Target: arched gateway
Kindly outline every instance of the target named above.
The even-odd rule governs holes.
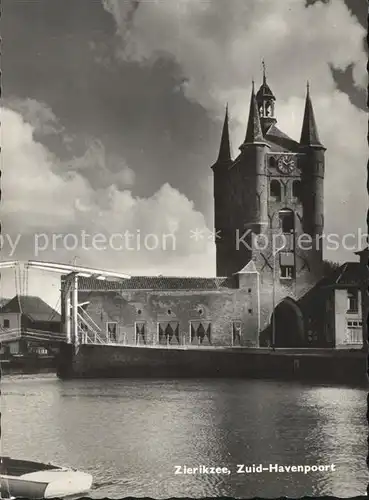
[[[280,303],[276,307],[272,315],[271,320],[272,344],[274,342],[274,347],[299,347],[304,345],[304,322],[301,310],[297,303],[292,298],[286,298]]]

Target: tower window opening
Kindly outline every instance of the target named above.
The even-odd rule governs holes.
[[[265,116],[268,117],[272,117],[274,113],[274,107],[272,101],[267,101],[265,105]]]
[[[277,201],[277,202],[281,201],[281,185],[279,181],[274,179],[274,180],[271,181],[270,186],[270,196],[272,200],[273,201]]]
[[[292,195],[295,200],[301,201],[302,197],[302,186],[301,181],[297,180],[294,180],[292,184]]]
[[[279,256],[280,270],[280,277],[286,279],[293,279],[295,276],[295,258],[293,253],[291,252],[280,252]]]
[[[290,233],[294,232],[294,213],[293,211],[288,209],[284,209],[279,212],[279,216],[282,230],[283,233]]]
[[[294,267],[292,266],[285,266],[281,265],[280,268],[280,277],[286,279],[293,279],[294,275]]]

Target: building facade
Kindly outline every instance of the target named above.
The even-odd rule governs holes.
[[[325,149],[319,138],[309,88],[307,90],[300,142],[293,140],[277,127],[276,99],[268,84],[264,70],[262,85],[256,94],[253,85],[245,137],[238,156],[232,160],[230,145],[227,109],[223,127],[218,157],[213,167],[217,278],[186,278],[137,276],[122,282],[101,281],[91,278],[79,278],[80,339],[134,345],[163,345],[277,347],[356,347],[361,345],[356,330],[360,325],[360,309],[345,310],[348,299],[347,293],[353,293],[356,285],[350,284],[349,292],[323,276],[323,260],[320,240],[324,224],[324,200],[323,195],[325,160]],[[65,321],[66,280],[62,277],[62,317]],[[357,304],[352,296],[350,305]]]
[[[16,334],[26,330],[42,332],[52,332],[56,334],[61,332],[61,315],[38,297],[17,295],[6,301],[0,309],[0,338],[1,346],[0,353],[4,356],[13,356],[31,354],[47,354],[48,350],[47,342],[42,346],[37,342],[22,338],[12,341],[2,341],[2,337],[7,338],[12,333]]]

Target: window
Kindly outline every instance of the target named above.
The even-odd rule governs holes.
[[[276,166],[276,159],[274,157],[270,157],[269,162],[269,166],[273,168],[277,167]]]
[[[136,322],[135,325],[135,336],[136,344],[139,345],[146,345],[147,338],[146,329],[146,323],[144,322]]]
[[[200,322],[190,321],[190,343],[196,345],[211,345],[211,323],[205,322]]]
[[[293,279],[294,275],[294,267],[292,266],[285,266],[281,265],[280,268],[280,277],[286,279]]]
[[[277,202],[281,201],[281,185],[279,181],[274,179],[270,183],[270,197],[272,201],[277,201]]]
[[[19,354],[20,350],[19,342],[13,342],[11,343],[10,344],[10,354],[14,355]]]
[[[266,104],[266,116],[271,117],[273,116],[273,106],[271,101],[268,101]]]
[[[108,342],[116,343],[117,341],[117,322],[107,322],[107,336]]]
[[[359,300],[358,299],[358,290],[351,290],[347,292],[348,302],[348,308],[347,312],[350,313],[357,313],[358,311]]]
[[[164,345],[178,345],[181,343],[180,338],[179,326],[179,322],[175,321],[171,321],[169,322],[161,322],[157,323],[157,343]]]
[[[300,180],[294,180],[292,184],[292,195],[295,200],[301,201],[302,199],[302,184]]]
[[[4,319],[4,328],[10,328],[10,320],[8,319]]]
[[[358,320],[348,320],[347,323],[347,333],[345,341],[345,343],[350,344],[362,344],[362,321]]]
[[[283,234],[284,233],[290,233],[294,232],[294,214],[292,210],[286,209],[282,209],[279,213],[280,222]]]
[[[242,326],[241,321],[233,321],[232,324],[232,344],[233,346],[237,346],[241,345],[241,340]]]
[[[294,278],[295,274],[295,260],[294,253],[290,252],[280,252],[279,256],[280,264],[280,277],[286,279],[290,279]]]

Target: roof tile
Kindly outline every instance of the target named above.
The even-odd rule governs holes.
[[[199,290],[203,291],[210,290],[217,290],[230,288],[234,288],[236,282],[231,278],[215,278],[179,277],[157,276],[133,276],[131,279],[119,281],[109,281],[80,277],[79,280],[79,289],[82,290],[167,290]]]
[[[34,321],[59,322],[60,320],[60,314],[40,298],[36,296],[22,296],[16,295],[0,308],[0,314],[7,313],[22,313],[24,314]]]

